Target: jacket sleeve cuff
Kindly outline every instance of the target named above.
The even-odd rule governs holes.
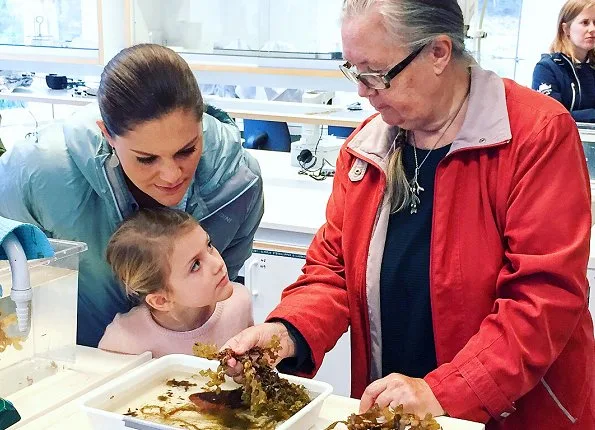
[[[314,369],[314,365],[311,356],[311,352],[310,348],[302,334],[290,323],[281,319],[273,319],[268,322],[279,322],[283,324],[288,331],[290,337],[294,343],[295,347],[295,355],[296,356],[284,359],[277,365],[278,370],[283,373],[298,374],[296,373],[308,374],[312,373]]]
[[[290,324],[300,334],[308,348],[309,357],[305,365],[292,373],[296,375],[309,378],[313,378],[321,365],[324,355],[324,349],[319,339],[315,336],[316,331],[308,321],[299,317],[299,310],[297,312],[290,307],[286,307],[281,304],[267,317],[266,322],[273,320],[280,320],[284,323]],[[313,366],[308,366],[309,362]]]
[[[439,402],[448,415],[452,417],[485,423],[491,418],[497,421],[501,421],[515,411],[514,403],[507,398],[487,371],[479,359],[476,357],[458,367],[451,363],[444,364],[434,371],[428,374],[424,379],[428,384]]]

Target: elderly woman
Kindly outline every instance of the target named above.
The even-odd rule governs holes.
[[[41,131],[37,143],[25,142],[15,146],[0,158],[0,216],[36,224],[53,238],[86,242],[89,250],[82,254],[79,277],[77,342],[84,345],[96,346],[116,314],[126,312],[132,307],[105,260],[105,251],[110,237],[120,223],[141,208],[172,207],[187,212],[200,221],[224,259],[231,279],[236,277],[245,260],[251,255],[253,237],[263,214],[262,183],[258,163],[242,149],[238,127],[224,112],[205,106],[195,78],[188,64],[174,51],[159,45],[143,44],[124,49],[108,62],[102,74],[98,95],[98,104],[81,111],[63,123],[55,123]]]
[[[285,290],[281,302],[264,324],[246,330],[226,344],[239,353],[278,334],[282,339],[282,368],[313,376],[327,353],[347,329],[351,326],[352,368],[352,396],[362,398],[360,408],[404,404],[407,411],[450,416],[487,423],[487,429],[526,430],[571,428],[594,430],[594,344],[592,320],[588,310],[586,273],[591,222],[588,175],[577,130],[571,115],[555,100],[477,67],[464,51],[464,20],[456,0],[345,0],[342,27],[344,56],[348,61],[341,69],[381,114],[366,121],[347,141],[340,154],[325,223],[313,239],[301,277]]]

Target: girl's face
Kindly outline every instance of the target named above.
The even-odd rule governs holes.
[[[575,55],[582,61],[589,51],[595,49],[595,5],[584,9],[572,22],[563,24],[563,28],[566,35],[572,43],[575,50]]]
[[[139,124],[134,129],[122,136],[110,137],[102,121],[98,121],[98,125],[102,130],[108,142],[115,150],[123,170],[131,182],[142,192],[164,206],[175,206],[181,201],[190,185],[202,153],[203,143],[202,122],[197,121],[195,113],[190,110],[179,109],[156,119]]]
[[[233,286],[228,277],[226,266],[221,256],[212,244],[210,238],[203,228],[197,225],[194,229],[176,238],[173,251],[169,257],[170,271],[171,269],[168,285],[169,289],[167,294],[170,310],[178,310],[211,306],[230,297],[233,292]]]

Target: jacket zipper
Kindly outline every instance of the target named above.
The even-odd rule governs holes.
[[[574,65],[566,56],[562,55],[562,56],[570,66],[576,80],[576,82],[578,86],[579,104],[579,109],[582,101],[582,92],[580,84],[580,81],[576,72]],[[570,110],[571,111],[572,111],[574,107],[576,94],[575,87],[574,83],[571,83],[571,85],[573,92],[572,104]]]

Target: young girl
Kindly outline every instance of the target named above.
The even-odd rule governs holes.
[[[141,303],[125,314],[118,314],[107,328],[99,344],[99,348],[110,351],[133,354],[151,351],[154,357],[175,353],[191,354],[194,342],[211,343],[221,346],[231,337],[253,324],[251,297],[247,289],[241,285],[230,282],[225,264],[219,252],[214,248],[208,235],[190,214],[172,209],[142,210],[122,224],[110,239],[107,249],[107,260],[128,294],[138,298]]]

